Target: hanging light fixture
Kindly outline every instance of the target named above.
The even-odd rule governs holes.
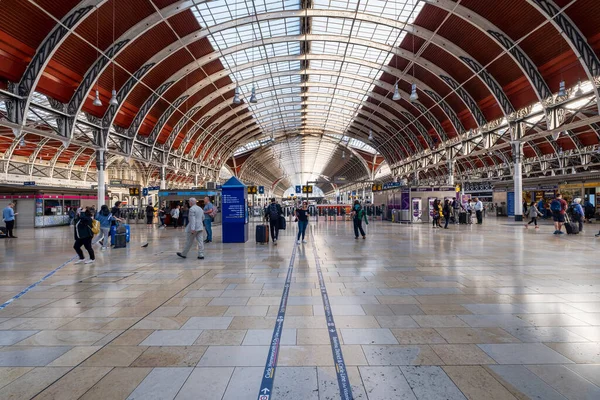
[[[25,142],[24,137],[21,137],[20,141],[19,142],[19,147],[24,147],[26,145]]]
[[[99,11],[97,8],[96,13],[96,39],[97,59],[99,56]],[[92,104],[97,107],[101,107],[102,103],[99,97],[98,82],[98,80],[96,80],[95,98],[94,99]]]
[[[584,93],[582,87],[581,80],[579,80],[578,83],[578,87],[575,93],[575,97],[579,97],[583,96]]]
[[[566,89],[566,85],[564,80],[561,80],[559,84],[559,88],[558,95],[560,97],[566,96],[567,94]]]
[[[112,85],[111,98],[109,102],[110,105],[115,107],[119,105],[115,88],[115,63],[113,59],[112,66]],[[115,16],[115,12],[116,0],[112,2],[112,42],[115,43],[115,22],[116,24]]]
[[[369,137],[367,138],[371,141],[373,141],[373,139],[374,139],[372,130],[370,128],[369,133]]]
[[[346,157],[345,151],[343,149],[342,154],[342,159],[345,159]]]
[[[241,104],[240,93],[239,88],[240,87],[236,86],[234,94],[233,103],[235,105]]]
[[[417,87],[415,83],[414,84],[413,82],[411,91],[410,100],[412,102],[414,102],[418,100]]]
[[[250,103],[255,104],[258,102],[256,96],[256,90],[254,85],[253,84],[251,91]]]
[[[396,81],[394,88],[394,93],[392,99],[395,101],[397,101],[401,99],[401,96],[399,92],[398,81]]]
[[[99,97],[99,92],[97,88],[95,91],[95,97],[92,104],[95,106],[100,107],[102,106],[102,103]]]

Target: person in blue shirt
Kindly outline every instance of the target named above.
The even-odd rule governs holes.
[[[581,205],[581,198],[575,198],[571,206],[572,212],[572,216],[573,222],[574,222],[578,223],[579,231],[582,232],[583,230],[583,222],[585,215],[583,207]]]
[[[212,222],[216,214],[216,209],[211,202],[209,197],[204,197],[204,206],[203,210],[204,214],[204,225],[206,232],[206,238],[204,243],[208,243],[212,242]]]
[[[3,209],[3,219],[6,225],[7,235],[8,238],[17,238],[13,232],[15,221],[15,217],[19,213],[15,213],[14,210],[15,203],[10,202],[7,207]]]

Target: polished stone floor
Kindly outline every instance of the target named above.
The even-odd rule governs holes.
[[[549,224],[536,231],[507,221],[489,218],[483,226],[451,226],[451,230],[377,222],[369,224],[367,240],[354,240],[350,222],[310,222],[308,242],[297,249],[272,399],[340,399],[317,274],[314,247],[320,261],[355,399],[383,400],[406,399],[600,399],[600,265],[594,224],[581,236],[553,236]],[[68,264],[0,311],[0,399],[235,399],[256,400],[294,243],[292,228],[282,234],[278,247],[254,244],[254,225],[247,244],[208,244],[205,260],[180,259],[173,254],[184,245],[182,230],[147,230],[145,225],[133,225],[130,247],[99,252],[94,266]],[[73,257],[71,232],[67,227],[17,232],[20,239],[0,241],[0,299],[3,303]]]

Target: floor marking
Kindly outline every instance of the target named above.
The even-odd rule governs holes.
[[[274,382],[279,350],[285,315],[290,288],[294,262],[298,246],[294,245],[283,290],[278,313],[267,358],[260,388],[257,398],[259,400],[270,400]]]
[[[0,306],[0,310],[4,309],[10,304],[24,295],[44,281],[53,275],[58,271],[64,267],[69,263],[74,260],[78,256],[75,256],[70,259],[55,269],[50,272],[38,281],[32,284],[10,299],[1,305]]]
[[[319,283],[328,330],[335,367],[341,399],[344,400],[353,400],[352,390],[347,373],[346,367],[337,331],[332,312],[326,287],[324,280],[318,255],[316,245],[313,240],[313,251],[315,259]]]

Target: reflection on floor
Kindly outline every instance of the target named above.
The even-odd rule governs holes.
[[[429,225],[411,226],[373,221],[368,227],[368,240],[354,240],[350,222],[310,222],[308,244],[298,246],[274,388],[268,399],[338,399],[339,393],[315,266],[313,244],[317,247],[355,399],[600,399],[600,269],[592,225],[583,236],[553,236],[550,225],[535,230],[491,218],[482,226],[453,226],[448,230],[433,230]],[[182,230],[147,230],[145,225],[133,225],[130,247],[97,252],[97,261],[93,266],[69,264],[0,312],[0,399],[87,399],[256,399],[292,250],[294,227],[291,223],[276,247],[254,244],[254,226],[247,244],[220,244],[220,232],[206,250],[206,260],[176,258],[175,252],[183,246]],[[0,300],[4,302],[72,257],[72,232],[67,228],[17,232],[20,239],[0,241]]]

